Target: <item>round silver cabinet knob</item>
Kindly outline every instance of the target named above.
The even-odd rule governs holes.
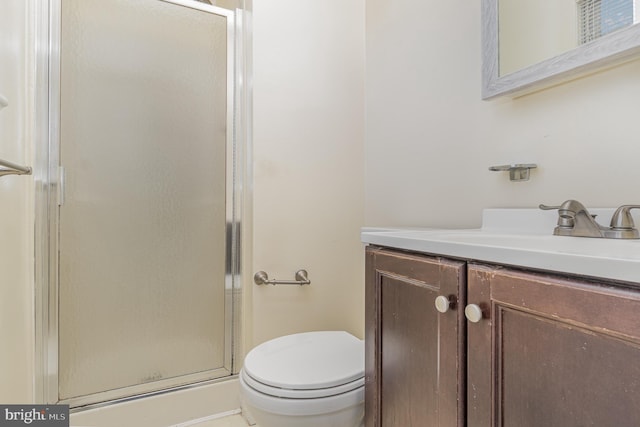
[[[435,306],[438,312],[442,313],[446,313],[450,308],[450,303],[449,299],[445,296],[438,296],[435,300]]]
[[[482,309],[477,305],[475,304],[470,304],[465,307],[465,315],[467,319],[471,322],[476,323],[480,321],[483,317]]]

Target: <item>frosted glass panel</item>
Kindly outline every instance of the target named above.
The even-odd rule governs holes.
[[[60,208],[59,263],[59,399],[65,399],[222,368],[225,363],[225,292],[227,152],[227,18],[157,0],[62,0],[60,157],[66,178],[64,205]]]

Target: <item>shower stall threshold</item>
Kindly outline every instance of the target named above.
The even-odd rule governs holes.
[[[232,377],[227,379],[203,385],[132,399],[119,403],[114,403],[91,409],[82,410],[72,413],[70,419],[70,426],[85,426],[118,427],[125,425],[134,425],[138,427],[167,427],[218,414],[240,411],[239,390],[237,377]]]

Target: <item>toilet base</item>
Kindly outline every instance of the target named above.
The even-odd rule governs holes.
[[[241,407],[248,417],[256,422],[258,427],[364,427],[364,386],[343,394],[317,399],[284,399],[262,394],[248,386],[240,374]]]
[[[364,408],[359,412],[354,412],[354,408],[346,408],[340,411],[329,414],[297,416],[289,416],[283,417],[282,415],[270,413],[254,407],[249,409],[250,414],[257,423],[257,427],[364,427]]]

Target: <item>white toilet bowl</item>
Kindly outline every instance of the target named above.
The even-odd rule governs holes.
[[[364,342],[343,331],[322,331],[289,335],[266,342],[251,350],[247,356],[240,374],[240,388],[243,405],[260,427],[357,427],[362,425],[364,416]]]

